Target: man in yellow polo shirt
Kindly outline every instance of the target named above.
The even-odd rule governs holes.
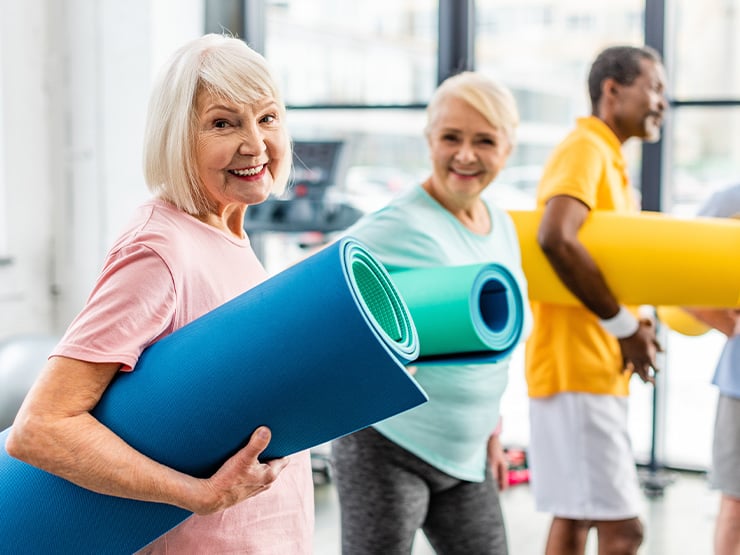
[[[561,281],[581,301],[583,306],[563,306],[538,302],[533,303],[534,328],[526,347],[526,368],[531,418],[530,461],[533,491],[538,510],[553,514],[546,550],[547,555],[584,553],[589,528],[596,527],[600,553],[636,553],[644,535],[639,515],[640,490],[627,427],[628,382],[633,372],[651,383],[658,343],[652,321],[639,319],[614,296],[597,265],[578,238],[578,232],[592,210],[623,212],[639,210],[632,192],[621,145],[630,138],[657,142],[666,105],[664,71],[659,54],[650,48],[619,46],[603,50],[593,62],[588,80],[593,115],[578,119],[574,130],[555,149],[546,165],[537,193],[538,206],[544,209],[537,240]]]

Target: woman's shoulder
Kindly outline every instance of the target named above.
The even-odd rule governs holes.
[[[429,211],[429,207],[426,204],[420,192],[425,192],[419,187],[415,187],[403,192],[381,208],[373,212],[365,214],[353,227],[356,229],[362,229],[379,225],[387,226],[397,224],[407,227],[422,219],[425,213]]]
[[[403,219],[412,226],[415,222],[423,226],[421,227],[427,228],[439,219],[447,219],[449,212],[433,198],[427,192],[420,184],[406,191],[400,195],[385,208],[395,216]]]
[[[163,248],[170,250],[181,244],[185,246],[192,242],[194,236],[205,234],[209,231],[208,226],[194,217],[164,200],[158,199],[152,199],[141,204],[134,212],[131,218],[118,237],[111,250],[137,245],[145,245],[155,249]]]

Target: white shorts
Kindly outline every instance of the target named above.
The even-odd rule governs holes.
[[[531,435],[528,455],[531,485],[538,511],[550,513],[557,517],[580,520],[622,520],[639,516],[642,498],[631,444],[627,429],[627,398],[583,393],[561,393],[549,398],[530,398],[530,419]]]

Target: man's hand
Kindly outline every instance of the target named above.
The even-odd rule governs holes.
[[[644,383],[655,383],[654,373],[659,370],[656,363],[657,352],[664,352],[656,336],[656,329],[652,319],[639,319],[639,329],[632,336],[618,340],[623,358],[623,371],[635,372]]]

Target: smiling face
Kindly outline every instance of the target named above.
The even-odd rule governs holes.
[[[439,103],[428,130],[427,136],[433,168],[432,178],[429,185],[431,194],[439,200],[449,199],[461,202],[477,200],[481,193],[492,181],[504,166],[512,148],[504,131],[494,126],[478,111],[465,101],[455,96],[450,96]]]
[[[621,85],[612,80],[610,86],[615,88],[613,94],[615,99],[613,119],[617,134],[623,142],[631,137],[636,137],[649,142],[657,142],[660,138],[661,128],[664,113],[667,107],[667,101],[665,95],[666,82],[664,69],[662,65],[651,60],[644,59],[640,62],[641,72],[630,85]]]
[[[196,172],[216,215],[221,215],[226,208],[233,205],[242,206],[260,203],[267,199],[273,187],[274,178],[289,152],[289,141],[282,120],[278,104],[269,98],[250,104],[237,103],[215,97],[204,90],[198,94],[196,105],[197,126],[195,148]]]

